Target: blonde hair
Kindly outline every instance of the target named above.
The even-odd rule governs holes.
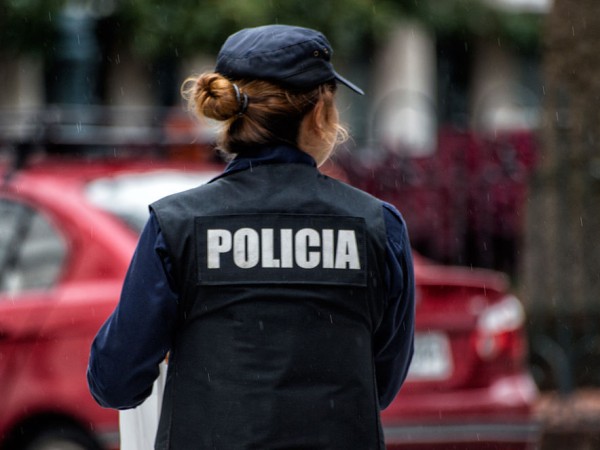
[[[206,73],[198,76],[189,78],[182,84],[182,95],[188,102],[188,107],[200,118],[207,118],[222,122],[222,127],[217,140],[218,148],[228,153],[239,153],[258,144],[285,143],[298,146],[301,121],[321,100],[327,113],[322,114],[322,122],[318,125],[325,131],[327,136],[334,136],[335,144],[347,140],[348,132],[339,122],[335,102],[335,83],[327,83],[307,91],[298,92],[288,90],[278,85],[262,80],[244,80],[232,81],[217,73]]]

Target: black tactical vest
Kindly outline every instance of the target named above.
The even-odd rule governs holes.
[[[180,321],[170,359],[156,448],[182,450],[211,449],[233,450],[306,449],[384,449],[373,364],[372,337],[385,307],[383,280],[386,236],[381,203],[367,194],[320,174],[316,168],[302,164],[271,164],[233,173],[195,189],[166,198],[152,204],[173,259],[177,285],[181,291]]]

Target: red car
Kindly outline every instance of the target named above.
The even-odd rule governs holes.
[[[383,413],[382,417],[388,449],[465,449],[511,450],[536,448],[539,428],[532,419],[532,407],[538,395],[537,387],[527,369],[527,344],[524,332],[524,312],[519,300],[507,291],[507,281],[501,274],[489,271],[435,265],[415,255],[415,271],[417,290],[415,353],[407,380],[397,398]]]
[[[0,169],[0,295],[0,450],[101,450],[118,448],[118,413],[97,406],[88,392],[85,374],[91,340],[118,300],[121,284],[137,239],[137,235],[147,216],[146,204],[166,194],[202,183],[221,171],[221,166],[208,163],[170,162],[161,160],[97,159],[92,162],[63,158],[33,163],[11,175],[6,167]],[[415,255],[418,290],[416,352],[409,377],[396,401],[382,415],[389,449],[428,448],[528,448],[536,439],[536,428],[530,410],[538,392],[525,366],[527,345],[523,334],[524,314],[518,301],[507,292],[505,278],[495,273],[436,266]]]

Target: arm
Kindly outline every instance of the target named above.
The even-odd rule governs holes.
[[[406,377],[414,350],[415,286],[413,267],[410,244],[405,223],[399,212],[390,204],[383,204],[388,241],[385,279],[388,290],[387,304],[383,319],[374,336],[375,352],[375,366],[380,407],[384,409],[392,402],[398,392]]]
[[[87,374],[90,391],[99,404],[106,407],[125,409],[137,406],[151,393],[153,383],[159,373],[158,365],[163,361],[171,346],[171,339],[176,322],[178,294],[173,290],[170,274],[170,266],[166,253],[166,246],[155,217],[152,213],[141,235],[125,279],[119,303],[114,311],[98,332],[92,344]]]

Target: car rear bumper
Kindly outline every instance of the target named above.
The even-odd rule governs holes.
[[[496,423],[505,421],[518,422],[526,422],[530,417],[532,408],[539,396],[539,392],[531,376],[527,372],[515,375],[500,377],[489,385],[479,388],[450,389],[446,391],[441,391],[435,388],[418,390],[403,389],[394,401],[382,414],[382,418],[384,426],[389,423],[398,424],[421,422],[426,423],[433,422],[439,419],[440,423],[469,423],[473,420],[481,422],[492,422]]]
[[[535,421],[532,410],[539,393],[529,374],[523,373],[501,378],[485,388],[451,390],[447,392],[440,392],[433,389],[429,391],[412,391],[401,392],[394,402],[382,414],[382,422],[388,450],[428,449],[495,450],[534,449],[541,436],[541,425]]]
[[[513,423],[476,423],[472,423],[427,423],[390,426],[384,426],[384,433],[388,450],[416,447],[431,449],[438,445],[442,448],[467,448],[463,446],[457,447],[450,446],[460,444],[469,445],[468,448],[522,448],[522,449],[533,448],[540,439],[541,435],[541,425],[535,422]],[[490,444],[497,444],[493,447]]]

